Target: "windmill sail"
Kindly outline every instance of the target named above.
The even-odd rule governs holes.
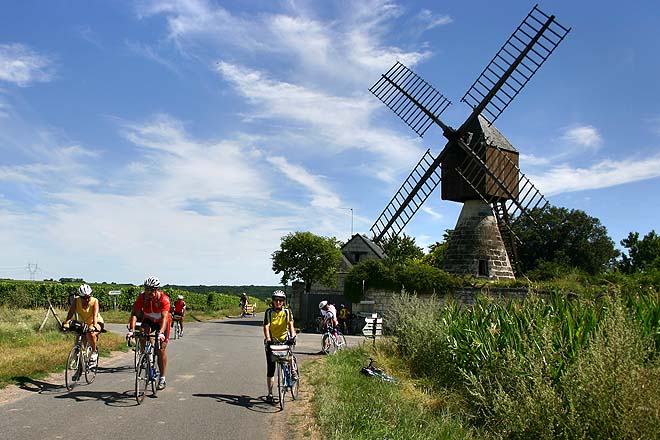
[[[380,215],[370,230],[374,237],[373,241],[379,244],[383,238],[390,238],[399,234],[408,222],[415,214],[440,182],[440,176],[438,172],[439,166],[438,160],[434,158],[428,149],[418,163]]]
[[[384,103],[421,137],[434,122],[442,126],[438,116],[452,103],[434,88],[408,68],[397,61],[394,66],[377,81],[369,90]]]
[[[492,124],[507,107],[566,36],[571,29],[564,27],[555,21],[555,16],[548,16],[535,6],[501,48],[468,90],[461,100],[473,108],[473,112],[466,122],[466,124],[484,111]]]

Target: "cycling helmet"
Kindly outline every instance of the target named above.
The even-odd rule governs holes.
[[[277,290],[273,292],[271,298],[273,299],[277,298],[286,299],[286,294],[281,290]]]
[[[329,301],[324,300],[319,303],[319,309],[322,309],[327,306],[328,302]]]
[[[182,300],[184,299],[184,296],[182,295],[178,295],[177,299]]]
[[[160,282],[158,278],[153,276],[148,278],[144,281],[144,287],[155,288],[161,287],[160,286]]]
[[[87,297],[91,296],[92,292],[92,288],[87,284],[83,284],[79,287],[78,292],[79,296],[82,297]]]
[[[245,292],[243,292],[242,295],[244,297],[246,297],[247,296]]]

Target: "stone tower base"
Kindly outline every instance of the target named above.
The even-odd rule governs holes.
[[[470,275],[491,280],[515,279],[501,234],[495,217],[490,206],[481,200],[473,200],[465,202],[455,228],[448,242],[443,265],[445,271],[458,275]]]

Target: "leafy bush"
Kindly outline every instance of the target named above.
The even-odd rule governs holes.
[[[439,307],[434,301],[403,294],[395,303],[391,326],[399,344],[399,350],[415,376],[425,378],[435,392],[461,390],[476,424],[497,437],[518,438],[660,438],[660,372],[657,340],[660,327],[660,302],[657,295],[640,294],[611,297],[603,294],[598,298],[584,298],[554,294],[547,299],[533,297],[521,302],[497,302],[481,296],[472,308],[463,308],[451,303]]]

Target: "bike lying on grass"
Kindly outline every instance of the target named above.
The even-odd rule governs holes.
[[[91,346],[87,341],[85,336],[89,333],[100,333],[99,331],[91,329],[85,322],[74,320],[70,322],[68,327],[63,327],[63,331],[76,331],[76,336],[75,343],[68,355],[65,372],[65,385],[67,390],[71,391],[84,373],[86,383],[91,384],[95,379],[98,366],[98,351],[97,358],[95,362],[90,361],[93,351]]]
[[[398,381],[394,377],[387,375],[382,369],[378,368],[373,365],[376,359],[370,358],[369,366],[361,368],[361,373],[369,377],[377,377],[383,381],[395,383]]]

